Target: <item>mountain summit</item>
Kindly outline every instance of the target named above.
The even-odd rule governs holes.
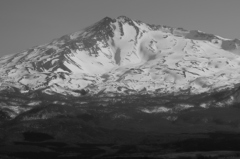
[[[70,97],[110,97],[147,94],[151,96],[174,95],[199,95],[205,93],[209,94],[237,88],[240,77],[240,42],[238,39],[232,40],[223,38],[217,35],[209,34],[196,30],[189,31],[181,28],[176,28],[160,25],[152,25],[133,20],[125,16],[120,16],[115,19],[107,17],[96,23],[86,28],[71,34],[65,35],[47,44],[34,47],[16,54],[0,58],[0,75],[1,84],[0,89],[2,93],[16,93],[33,98],[41,96],[53,96],[58,95]],[[235,100],[235,96],[229,96],[229,100]]]

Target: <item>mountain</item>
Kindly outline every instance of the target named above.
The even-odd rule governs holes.
[[[139,92],[145,92],[149,94],[168,93],[176,93],[185,91],[191,94],[197,94],[205,92],[210,92],[216,89],[221,89],[232,88],[239,83],[239,66],[240,40],[229,40],[211,34],[207,34],[200,31],[189,31],[179,28],[174,28],[158,25],[150,25],[139,21],[135,21],[123,16],[121,16],[116,19],[112,19],[107,17],[89,27],[77,32],[62,37],[54,40],[48,44],[37,46],[13,55],[2,57],[0,60],[1,68],[0,72],[1,76],[1,90],[13,88],[18,90],[22,93],[38,91],[51,95],[57,93],[68,95],[77,96],[103,94],[109,95],[110,93],[123,95],[128,94],[139,94]]]
[[[216,35],[206,33],[196,30],[190,31],[180,28],[176,28],[160,25],[150,25],[139,21],[135,21],[125,16],[121,16],[115,19],[107,17],[96,23],[86,28],[74,33],[66,35],[54,40],[47,44],[34,47],[16,54],[5,56],[0,58],[0,94],[3,94],[1,108],[6,111],[13,113],[10,116],[14,117],[23,111],[31,109],[35,105],[41,105],[46,99],[46,97],[55,99],[50,102],[61,103],[58,97],[54,98],[56,96],[64,96],[61,99],[72,97],[122,97],[142,95],[148,95],[152,97],[156,97],[169,95],[178,97],[182,95],[189,96],[193,96],[205,94],[212,94],[228,90],[236,90],[239,84],[240,52],[240,40],[236,39],[234,40],[226,39]],[[231,104],[237,102],[239,94],[234,91],[222,100],[226,103]],[[224,105],[214,100],[205,102],[206,101],[196,103],[203,107],[209,107],[213,102],[219,105]],[[19,108],[19,104],[31,108]]]
[[[0,58],[0,158],[2,153],[9,155],[8,151],[25,151],[17,146],[25,145],[27,150],[31,147],[31,151],[35,151],[36,147],[31,146],[40,146],[39,151],[61,156],[63,150],[71,154],[75,152],[84,155],[89,151],[103,154],[95,158],[116,153],[115,156],[125,157],[123,154],[134,152],[136,158],[149,152],[159,154],[188,151],[190,149],[195,151],[204,150],[209,151],[227,149],[240,138],[235,134],[228,140],[224,140],[225,133],[214,133],[219,131],[239,132],[240,124],[239,110],[240,94],[240,40],[236,39],[232,40],[197,30],[188,30],[161,25],[150,25],[137,20],[133,20],[125,16],[121,16],[115,19],[107,17],[92,25],[77,32],[65,35],[46,44],[30,48],[19,53]],[[103,145],[92,146],[83,145],[72,148],[72,144],[77,142],[83,144],[115,144],[119,146]],[[117,144],[144,144],[134,147],[123,147]],[[201,144],[197,146],[193,144],[192,137]],[[54,140],[58,143],[47,142],[45,140]],[[222,148],[212,149],[222,144]],[[178,147],[184,143],[189,145]],[[90,156],[80,156],[86,159]],[[210,147],[208,143],[214,143]],[[68,144],[68,148],[62,148]]]

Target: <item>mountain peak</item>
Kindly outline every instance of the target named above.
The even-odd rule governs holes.
[[[118,17],[114,19],[107,16],[103,18],[100,22],[115,22],[116,20],[125,21],[131,21],[132,19],[126,16],[122,15],[120,16],[118,16]]]
[[[115,20],[111,18],[107,16],[105,17],[100,21],[108,21],[106,22],[110,21],[114,21]]]
[[[101,20],[98,22],[97,23],[97,24],[104,25],[105,25],[105,26],[110,24],[111,23],[115,22],[116,20],[106,16],[107,17],[105,17]]]
[[[132,21],[132,19],[126,16],[122,15],[120,16],[119,16],[115,19],[126,22],[128,21]]]
[[[130,19],[130,18],[124,15],[121,15],[116,18],[118,19]]]

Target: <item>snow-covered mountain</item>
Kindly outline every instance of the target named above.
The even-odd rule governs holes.
[[[144,92],[151,93],[174,93],[187,91],[188,93],[195,94],[211,91],[215,89],[221,89],[233,87],[239,83],[240,71],[240,41],[226,39],[199,31],[189,31],[179,28],[174,28],[158,25],[151,25],[138,21],[132,20],[124,16],[121,16],[116,19],[112,19],[107,17],[93,25],[80,31],[70,34],[54,40],[50,43],[34,47],[14,55],[6,56],[0,59],[1,90],[8,89],[13,87],[20,90],[22,93],[39,90],[48,94],[60,93],[66,95],[80,96],[87,94],[93,95],[100,93],[117,93],[124,94]]]
[[[115,19],[107,17],[89,27],[74,33],[63,36],[47,44],[34,47],[16,54],[0,58],[0,158],[37,158],[45,158],[47,154],[52,158],[133,158],[175,158],[183,158],[187,151],[194,158],[204,158],[201,153],[218,158],[226,158],[225,152],[235,152],[231,156],[239,156],[239,151],[240,109],[240,39],[233,40],[195,30],[191,31],[159,25],[151,25],[122,16]],[[161,156],[170,153],[169,157]]]
[[[226,39],[216,35],[209,34],[196,30],[190,31],[180,28],[176,28],[160,25],[150,25],[140,21],[136,21],[124,16],[113,19],[107,17],[89,27],[74,33],[63,36],[47,44],[34,47],[16,54],[0,58],[0,88],[1,92],[15,92],[28,95],[35,92],[50,95],[60,94],[66,96],[80,97],[85,96],[93,96],[104,97],[148,94],[152,96],[156,96],[164,94],[173,95],[196,95],[204,93],[212,93],[236,88],[240,82],[240,40],[236,39],[234,40]],[[237,96],[231,96],[226,100],[229,102],[236,100]],[[42,101],[32,101],[26,105],[33,105]],[[13,110],[17,113],[21,110]],[[144,111],[151,112],[149,109]]]
[[[124,93],[127,89],[135,93],[140,91],[168,93],[177,92],[184,90],[188,90],[193,94],[209,91],[216,88],[221,88],[232,87],[239,82],[239,62],[240,64],[239,52],[240,40],[229,40],[216,36],[197,31],[187,31],[182,29],[163,26],[150,25],[121,16],[116,19],[112,19],[107,17],[95,24],[78,32],[72,34],[66,35],[47,44],[35,47],[14,55],[2,57],[0,60],[1,66],[1,90],[9,86],[19,89],[24,93],[30,91],[41,90],[46,93],[51,94],[55,92],[65,94],[69,94],[78,96],[82,94],[73,92],[83,89],[91,94],[96,94],[100,92],[112,92]]]

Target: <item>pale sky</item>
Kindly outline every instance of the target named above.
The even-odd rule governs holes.
[[[189,30],[200,30],[209,33],[215,34],[223,37],[232,39],[236,38],[240,39],[240,0],[0,0],[0,56],[8,54],[16,53],[34,46],[44,44],[49,42],[53,39],[61,37],[63,35],[80,30],[98,21],[107,16],[112,18],[116,18],[121,15],[124,15],[132,19],[139,20],[151,24],[167,25],[173,27],[182,27]]]

